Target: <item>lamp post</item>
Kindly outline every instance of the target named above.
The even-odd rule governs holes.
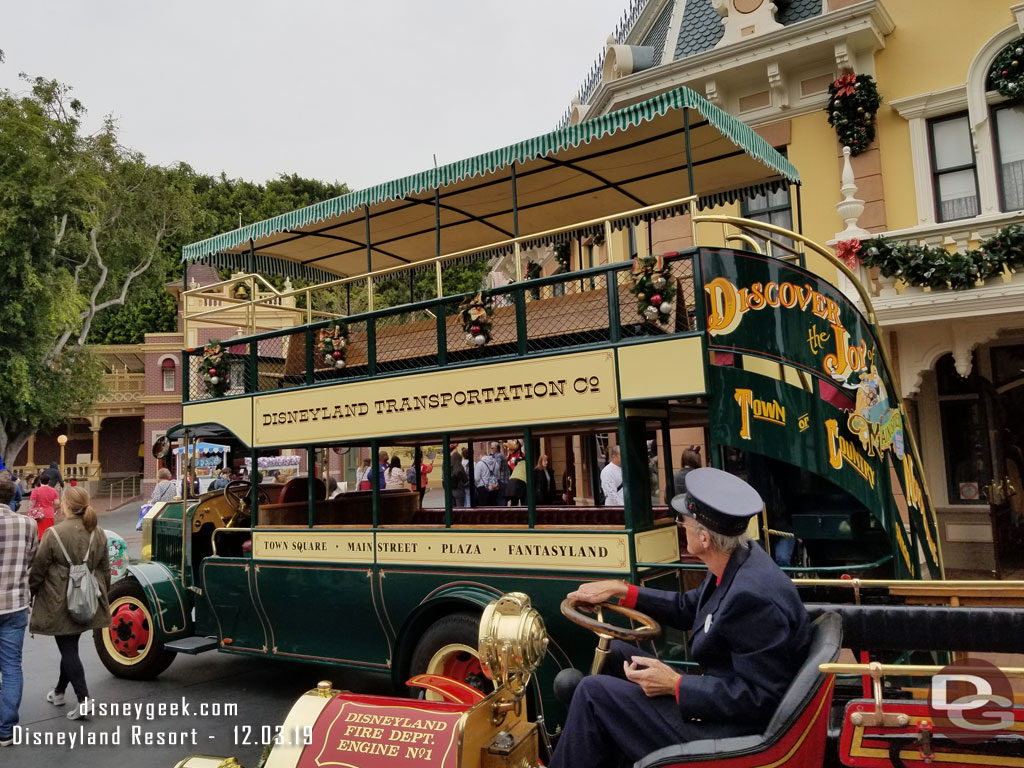
[[[60,448],[60,469],[61,477],[63,478],[65,474],[65,448],[68,438],[66,435],[62,434],[57,437],[57,442]]]

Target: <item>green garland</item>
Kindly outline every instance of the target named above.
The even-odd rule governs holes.
[[[348,342],[348,327],[346,322],[339,320],[332,320],[322,331],[320,348],[326,364],[337,369],[343,369],[346,364],[345,356]]]
[[[219,398],[224,396],[231,385],[231,377],[229,371],[224,367],[223,353],[220,340],[211,339],[204,347],[200,365],[202,379],[207,393],[214,398]]]
[[[1024,37],[1019,37],[1003,48],[994,60],[990,68],[988,77],[990,86],[996,90],[1002,95],[1018,103],[1024,102]]]
[[[835,128],[841,146],[850,146],[852,156],[858,155],[866,150],[875,137],[875,115],[882,102],[873,78],[868,75],[857,75],[847,71],[829,86],[830,99],[826,108],[829,124]]]
[[[667,324],[673,308],[673,301],[676,291],[662,255],[654,256],[636,257],[633,264],[631,292],[636,296],[638,314],[646,321],[652,324],[659,323],[663,325]]]
[[[554,274],[562,274],[568,272],[570,267],[571,245],[570,241],[563,241],[555,245],[553,249],[557,267]]]
[[[459,309],[467,344],[475,346],[482,346],[490,342],[492,324],[490,318],[493,313],[493,298],[485,291],[481,291],[472,296],[467,296],[460,305]]]
[[[1024,226],[1010,225],[999,230],[995,235],[981,243],[978,249],[952,253],[940,247],[895,242],[883,237],[875,237],[862,242],[858,256],[866,267],[877,267],[883,276],[901,279],[911,286],[960,290],[970,288],[990,277],[1013,272],[1024,266]]]

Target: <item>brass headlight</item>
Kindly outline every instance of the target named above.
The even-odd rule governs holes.
[[[517,591],[505,595],[489,604],[483,613],[480,624],[478,650],[483,673],[500,686],[506,686],[515,698],[522,696],[532,674],[539,666],[546,652],[549,639],[541,615],[532,606],[528,595]]]

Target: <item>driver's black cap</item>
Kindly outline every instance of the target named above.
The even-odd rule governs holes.
[[[763,502],[756,490],[740,478],[715,468],[706,467],[694,469],[687,474],[685,480],[687,493],[678,495],[672,499],[671,506],[677,513],[690,516],[709,530],[726,536],[738,536],[746,531],[749,519],[763,510]]]

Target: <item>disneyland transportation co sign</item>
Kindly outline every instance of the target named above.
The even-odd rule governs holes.
[[[572,419],[583,420],[614,417],[617,412],[617,389],[613,356],[609,350],[558,357],[519,361],[474,369],[471,376],[461,369],[420,375],[414,378],[398,377],[254,397],[254,443],[260,446],[367,439],[408,433],[413,422],[417,433],[448,431],[454,429],[542,423]]]
[[[813,375],[820,383],[813,394],[749,371],[710,370],[710,393],[718,418],[719,442],[753,450],[820,471],[873,509],[890,508],[896,503],[889,488],[890,465],[898,478],[911,520],[931,572],[940,575],[935,512],[923,490],[922,473],[905,446],[902,413],[895,398],[896,391],[871,327],[841,291],[808,271],[773,258],[753,254],[723,253],[703,248],[700,255],[700,269],[705,295],[708,349],[771,359]],[[821,396],[831,388],[844,394],[850,408],[831,406]],[[824,445],[828,453],[808,455],[815,445]],[[820,433],[811,441],[801,439],[810,430]]]

